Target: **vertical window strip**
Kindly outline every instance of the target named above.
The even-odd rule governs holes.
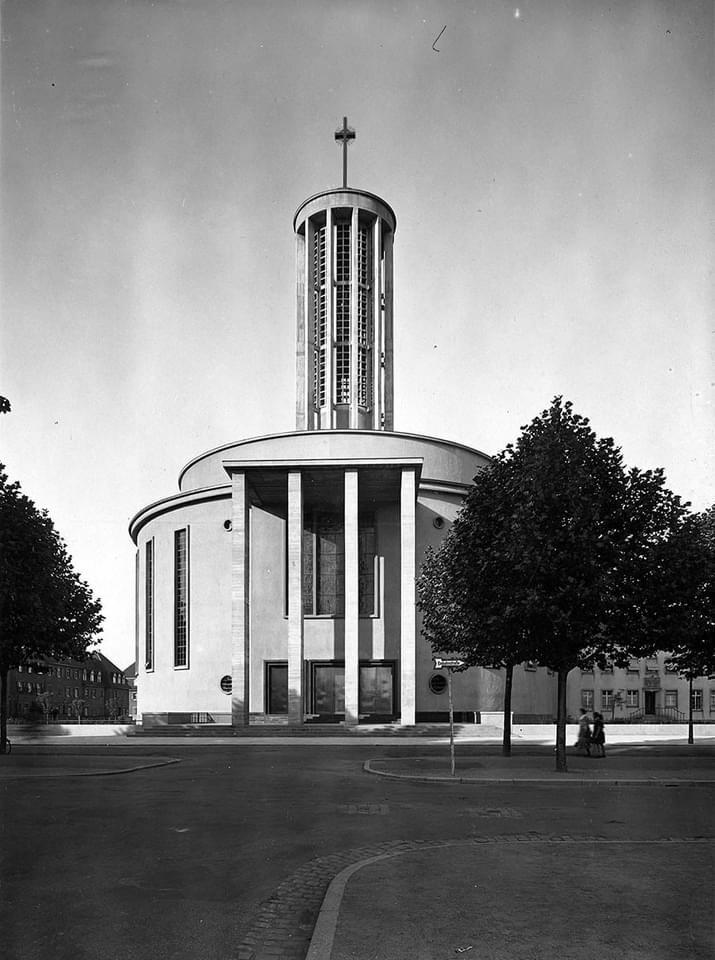
[[[370,233],[368,227],[359,227],[358,240],[358,329],[357,333],[358,355],[358,403],[364,407],[369,407],[372,403],[372,389],[371,366],[369,362],[369,354],[372,336],[372,305],[370,293],[371,281]]]
[[[152,538],[145,545],[145,669],[153,671],[154,643],[154,542]]]
[[[184,667],[188,665],[188,532],[185,528],[175,531],[174,540],[175,566],[174,593],[174,667]]]
[[[336,307],[335,328],[336,334],[335,395],[337,403],[350,403],[350,321],[351,299],[350,281],[351,277],[350,250],[351,223],[338,223],[336,224],[335,263],[336,291]]]
[[[313,242],[313,271],[314,283],[313,298],[314,320],[314,373],[313,402],[316,409],[324,406],[326,401],[325,379],[327,336],[326,275],[326,245],[325,226],[315,230]]]

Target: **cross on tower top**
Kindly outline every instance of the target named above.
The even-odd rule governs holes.
[[[343,158],[343,187],[347,187],[347,150],[349,141],[355,139],[356,135],[355,130],[347,126],[347,117],[343,117],[343,126],[335,132],[335,141],[342,142]]]

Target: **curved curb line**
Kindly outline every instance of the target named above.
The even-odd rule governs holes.
[[[408,851],[396,851],[361,860],[345,868],[333,878],[326,892],[315,926],[308,951],[304,960],[330,960],[335,936],[340,909],[346,886],[352,875],[364,867],[386,859],[390,859]]]
[[[442,775],[403,774],[373,769],[371,760],[366,760],[363,765],[364,772],[386,778],[421,782],[459,784],[504,784],[517,785],[521,784],[558,786],[565,785],[583,786],[590,785],[625,786],[715,786],[715,779],[698,780],[690,779],[660,779],[656,778],[628,779],[583,779],[566,779],[495,777],[454,777]]]
[[[130,773],[175,764],[181,763],[182,759],[168,758],[164,760],[138,766],[113,770],[81,772],[65,772],[42,774],[37,774],[25,775],[21,774],[13,775],[4,775],[0,774],[0,783],[9,780],[19,780],[24,779],[29,780],[52,779],[70,777],[88,777],[111,776]]]

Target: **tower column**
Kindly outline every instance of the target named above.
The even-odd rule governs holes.
[[[384,238],[384,287],[383,291],[384,361],[383,379],[384,389],[384,404],[383,413],[384,419],[382,429],[389,431],[393,430],[393,295],[392,267],[393,253],[393,233],[389,231]]]
[[[406,468],[401,471],[400,514],[400,576],[401,618],[400,677],[401,699],[401,725],[413,725],[415,721],[416,649],[415,556],[416,479],[414,470]]]
[[[248,725],[249,711],[249,685],[248,680],[249,648],[249,514],[246,487],[246,476],[244,472],[232,473],[232,559],[231,563],[232,593],[232,692],[231,697],[232,725],[243,726]]]
[[[304,711],[303,669],[304,643],[302,580],[303,503],[302,476],[300,471],[288,471],[288,531],[287,542],[288,564],[288,712],[289,724],[298,725],[303,723]]]
[[[345,585],[345,675],[344,679],[345,711],[345,724],[357,724],[359,717],[359,586],[358,471],[346,470],[344,476],[344,539],[345,561],[344,567]]]
[[[372,354],[370,358],[372,371],[371,421],[373,430],[382,430],[381,414],[384,409],[383,396],[383,365],[384,329],[382,307],[381,254],[381,219],[376,216],[372,230],[373,242],[372,287]]]

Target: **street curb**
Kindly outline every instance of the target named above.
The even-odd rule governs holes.
[[[115,770],[106,770],[82,772],[62,772],[42,774],[4,774],[0,771],[0,783],[10,780],[32,780],[51,779],[71,777],[95,777],[119,775],[181,763],[182,759],[167,758],[159,761],[126,768],[122,768]]]
[[[579,786],[594,785],[627,786],[715,786],[715,779],[708,780],[643,778],[637,779],[609,778],[584,778],[574,779],[555,774],[553,778],[475,777],[454,777],[445,775],[405,774],[373,769],[370,760],[366,760],[363,765],[364,771],[369,774],[386,778],[422,782],[457,784],[504,784],[517,785],[521,784],[534,785],[574,785]]]
[[[361,860],[345,868],[338,874],[331,881],[324,897],[311,939],[310,944],[305,960],[330,960],[341,906],[346,886],[352,875],[362,868],[380,861],[393,858],[403,853],[413,851],[396,851]]]

